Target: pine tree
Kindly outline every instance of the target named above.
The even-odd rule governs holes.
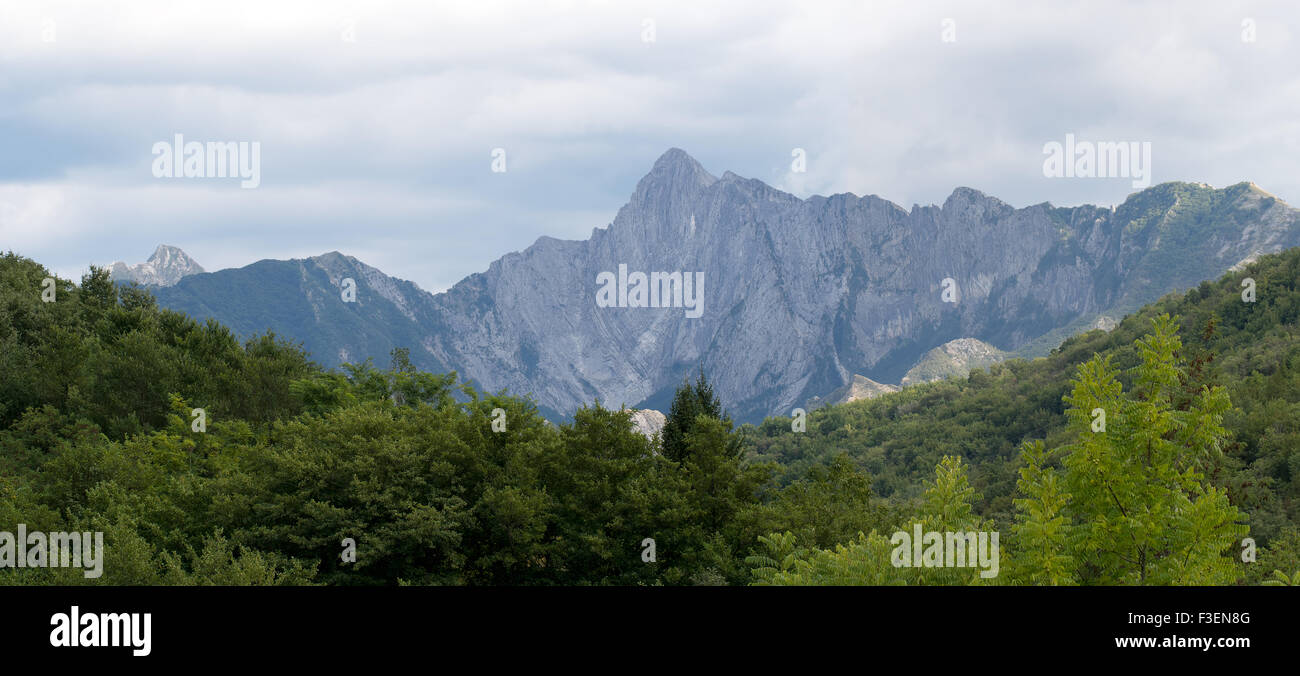
[[[662,432],[663,456],[678,462],[685,462],[689,454],[687,435],[695,429],[697,416],[704,416],[725,422],[728,432],[732,423],[722,410],[721,405],[705,375],[701,367],[694,384],[686,379],[677,390]]]

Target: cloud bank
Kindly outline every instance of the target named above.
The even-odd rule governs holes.
[[[1054,179],[1043,177],[1043,145],[1072,134],[1082,139],[1151,142],[1153,181],[1254,182],[1293,204],[1300,203],[1300,68],[1300,8],[1292,2],[934,2],[655,2],[380,3],[366,2],[136,2],[120,4],[0,1],[0,243],[75,278],[91,263],[144,260],[159,242],[181,246],[208,270],[338,250],[436,292],[543,235],[580,239],[608,223],[657,156],[670,146],[683,147],[717,175],[728,169],[802,196],[843,192],[879,195],[903,205],[941,203],[955,186],[972,186],[1014,204],[1118,204],[1133,190],[1127,179]],[[151,147],[177,134],[204,141],[255,141],[261,143],[261,185],[252,191],[222,179],[159,180],[151,172]],[[493,149],[505,150],[506,172],[492,172]],[[792,150],[803,149],[807,171],[792,172]]]

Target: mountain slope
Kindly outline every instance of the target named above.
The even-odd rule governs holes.
[[[306,259],[263,260],[245,267],[189,277],[174,287],[153,290],[161,305],[181,310],[199,319],[217,318],[240,335],[252,335],[269,330],[298,342],[320,363],[329,366],[372,358],[385,367],[392,348],[418,346],[423,339],[420,322],[430,317],[432,296],[413,283],[393,278],[348,256],[333,252]],[[355,301],[344,300],[344,280],[355,282]],[[419,363],[434,370],[448,370],[444,365],[430,362],[426,352]]]
[[[1219,190],[1192,184],[1162,184],[1133,195],[1119,208],[1030,206],[1019,210],[970,188],[957,188],[942,206],[904,208],[875,196],[839,195],[802,199],[728,172],[715,178],[684,152],[675,148],[661,156],[610,225],[581,242],[542,238],[522,252],[510,253],[436,297],[340,255],[333,264],[357,275],[358,303],[345,309],[336,299],[338,278],[317,260],[283,262],[275,296],[259,290],[253,278],[270,273],[268,260],[228,274],[219,285],[194,275],[157,294],[164,306],[220,320],[240,331],[272,329],[301,341],[323,364],[385,356],[392,346],[409,346],[414,364],[430,370],[454,369],[486,389],[533,395],[544,410],[563,415],[597,398],[609,405],[667,409],[669,395],[685,374],[703,365],[725,406],[742,422],[781,413],[851,382],[856,373],[878,382],[897,382],[929,350],[959,338],[975,338],[1003,350],[1051,348],[1030,342],[1051,331],[1089,323],[1222,273],[1243,258],[1300,244],[1300,213],[1246,183]],[[602,273],[618,274],[622,265],[627,272],[703,273],[702,316],[693,319],[683,307],[601,307]],[[211,293],[252,293],[251,297],[213,300]]]

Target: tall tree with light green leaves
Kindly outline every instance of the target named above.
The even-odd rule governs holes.
[[[1175,320],[1164,314],[1153,319],[1153,332],[1136,342],[1141,361],[1133,371],[1133,390],[1126,392],[1109,360],[1097,356],[1080,366],[1066,400],[1072,443],[1058,449],[1064,456],[1062,474],[1046,467],[1046,456],[1038,445],[1026,445],[1020,488],[1028,497],[1017,501],[1016,546],[1023,582],[1057,584],[1207,585],[1232,583],[1237,577],[1232,555],[1247,531],[1242,514],[1230,503],[1226,493],[1207,482],[1204,471],[1220,460],[1228,434],[1221,421],[1232,406],[1223,387],[1205,387],[1181,407],[1173,404],[1186,374]]]
[[[1063,487],[1063,482],[1059,474],[1046,466],[1048,455],[1041,440],[1023,444],[1021,456],[1025,466],[1020,470],[1019,491],[1027,497],[1014,499],[1018,519],[1011,529],[1015,539],[1014,555],[1010,557],[1013,577],[1024,584],[1067,585],[1075,583],[1074,568],[1075,562],[1068,549],[1069,524],[1063,512],[1071,496]]]

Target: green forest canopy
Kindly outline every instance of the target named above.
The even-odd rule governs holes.
[[[386,370],[367,362],[325,372],[295,345],[269,334],[241,342],[225,327],[159,308],[146,290],[115,285],[94,267],[79,285],[57,279],[54,303],[41,301],[46,269],[11,252],[0,258],[0,530],[104,531],[104,577],[86,580],[78,569],[0,569],[3,584],[639,584],[1252,584],[1300,569],[1295,477],[1300,473],[1300,289],[1300,251],[1295,249],[1142,309],[1109,334],[1095,331],[1070,339],[1046,359],[1010,361],[955,379],[812,412],[805,432],[794,432],[787,417],[734,428],[702,374],[679,389],[661,442],[634,432],[627,413],[592,404],[558,427],[545,420],[527,398],[479,392],[450,375],[417,372],[399,349]],[[991,530],[1002,534],[1002,570],[992,579],[963,568],[900,568],[890,564],[890,534],[919,524],[930,530]],[[1253,277],[1258,300],[1243,303],[1239,282]],[[1258,561],[1241,561],[1245,536],[1259,544]],[[1093,431],[1097,408],[1107,411],[1106,432]],[[356,543],[355,562],[340,558],[348,538]]]

